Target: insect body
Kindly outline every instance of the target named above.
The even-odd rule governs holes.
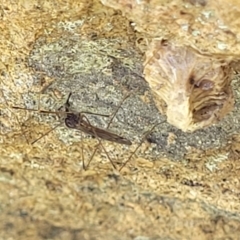
[[[123,144],[130,145],[132,144],[131,141],[114,133],[107,130],[102,129],[97,127],[92,126],[84,115],[80,113],[79,114],[71,113],[67,113],[67,115],[65,119],[64,120],[65,124],[68,128],[72,128],[77,129],[92,136],[96,137],[96,136],[102,139],[118,143]]]

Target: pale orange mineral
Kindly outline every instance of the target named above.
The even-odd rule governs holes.
[[[145,77],[155,97],[155,101],[158,108],[162,113],[166,114],[168,122],[185,131],[193,131],[210,125],[217,122],[233,109],[234,102],[231,86],[233,67],[237,66],[240,59],[240,1],[236,0],[134,0],[100,0],[105,4],[116,9],[120,9],[126,17],[130,19],[137,30],[146,34],[147,38],[152,40],[149,44],[144,65],[144,71]]]

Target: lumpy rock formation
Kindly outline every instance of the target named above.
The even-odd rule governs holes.
[[[153,42],[147,54],[146,66],[144,71],[151,88],[157,100],[156,103],[159,109],[166,114],[168,118],[168,122],[176,126],[185,131],[193,131],[216,122],[232,109],[234,101],[230,84],[231,82],[231,69],[228,61],[221,59],[202,55],[189,47],[177,47],[158,40]]]
[[[171,1],[165,0],[147,0],[143,1],[125,0],[102,0],[102,3],[114,8],[119,9],[134,23],[136,30],[142,32],[151,37],[151,43],[149,43],[144,66],[144,70],[145,78],[148,82],[155,97],[155,101],[159,110],[167,116],[168,122],[174,125],[184,131],[194,131],[210,125],[217,122],[233,109],[234,101],[231,86],[233,68],[237,66],[240,59],[240,23],[238,20],[240,16],[240,2],[233,0],[229,1],[219,0],[175,0]]]

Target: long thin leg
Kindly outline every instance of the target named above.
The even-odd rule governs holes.
[[[89,166],[97,151],[100,145],[101,145],[101,146],[103,149],[108,158],[112,165],[115,170],[116,168],[116,167],[113,162],[111,158],[106,150],[106,149],[102,143],[101,140],[98,135],[94,129],[94,126],[92,129],[93,133],[94,131],[94,136],[97,138],[99,143],[98,143],[96,148],[95,149],[88,162],[86,166],[83,162],[84,171],[85,170],[89,167]],[[82,116],[83,121],[85,119],[88,123],[90,127],[91,125],[91,124],[85,115]]]
[[[55,129],[61,125],[63,124],[61,123],[59,123],[59,124],[52,128],[48,131],[46,132],[38,138],[31,142],[32,146],[34,144],[41,139],[47,135],[51,132],[55,130]]]
[[[20,126],[21,131],[27,143],[28,145],[29,143],[29,142],[22,128],[22,125],[19,121],[18,117],[11,111],[11,107],[9,106],[6,98],[5,97],[3,90],[1,88],[1,94],[6,104],[9,109],[10,112],[13,113],[13,114],[15,117],[19,126]]]
[[[110,126],[110,125],[112,122],[117,113],[121,107],[123,103],[130,95],[131,94],[127,94],[121,101],[118,105],[118,106],[115,111],[111,117],[109,122],[107,126],[107,130]]]
[[[38,99],[38,109],[30,109],[14,106],[13,106],[10,108],[17,109],[18,109],[30,111],[41,113],[48,114],[53,114],[58,115],[63,114],[63,112],[61,111],[55,111],[57,112],[51,111],[42,110],[39,108],[40,104],[40,96]],[[56,126],[45,133],[38,138],[31,142],[30,144],[34,144],[35,143],[45,136],[47,135],[54,130],[59,126],[63,123],[61,123],[57,125]],[[66,103],[68,102],[71,95],[71,92],[68,96]],[[29,142],[25,135],[24,133],[24,135],[26,140],[29,145]],[[64,113],[65,114],[65,111]],[[20,126],[21,128],[21,125]]]
[[[121,167],[120,166],[119,172],[122,170],[131,159],[134,154],[135,154],[142,144],[153,130],[154,130],[155,127],[162,124],[163,123],[167,121],[165,120],[161,122],[154,125],[151,129],[144,133],[144,134],[140,142],[136,148],[131,154],[127,160],[128,161],[125,161]]]
[[[95,133],[95,137],[98,139],[99,143],[91,156],[91,157],[87,165],[85,166],[86,168],[87,169],[95,155],[97,150],[98,150],[100,144],[108,158],[112,165],[115,170],[116,168],[116,167],[113,161],[108,153],[106,149],[102,143],[96,132]],[[127,94],[121,101],[118,105],[118,106],[115,111],[112,115],[109,122],[107,126],[107,130],[110,126],[110,125],[112,122],[117,113],[121,107],[123,103],[130,95],[131,94]],[[90,125],[91,125],[88,119],[84,116],[86,120],[89,124]],[[93,130],[94,132],[94,127]]]

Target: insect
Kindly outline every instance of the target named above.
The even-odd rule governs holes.
[[[80,112],[72,111],[70,107],[70,103],[69,101],[71,97],[72,93],[69,93],[66,101],[63,106],[62,106],[56,111],[50,111],[31,109],[21,108],[23,107],[12,106],[11,108],[31,111],[48,114],[53,114],[57,115],[60,119],[61,123],[52,128],[46,132],[38,138],[34,140],[31,144],[35,143],[42,138],[62,124],[64,121],[66,127],[78,130],[83,132],[89,134],[97,139],[99,143],[91,155],[87,164],[86,165],[84,161],[83,146],[82,144],[82,157],[83,169],[87,170],[93,158],[100,146],[101,146],[107,156],[113,167],[113,168],[117,169],[114,162],[107,151],[103,144],[102,145],[101,139],[131,146],[132,142],[128,139],[110,131],[108,129],[113,119],[116,115],[118,111],[122,104],[129,95],[122,99],[122,100],[115,111],[112,115],[110,120],[107,126],[107,129],[103,129],[93,126],[89,121],[85,114],[92,114],[101,116],[105,117],[109,117],[109,115],[100,114],[88,112]],[[130,161],[147,137],[154,129],[157,126],[167,121],[162,121],[162,122],[155,124],[149,131],[145,132],[140,142],[134,150],[130,154],[128,158],[123,162],[118,170],[120,172]],[[7,102],[2,91],[2,95],[7,104]]]
[[[13,109],[18,109],[31,111],[48,114],[56,114],[62,120],[60,124],[57,125],[53,128],[48,131],[43,135],[31,142],[31,145],[35,143],[55,129],[59,126],[64,122],[66,126],[71,129],[75,129],[81,131],[94,137],[98,139],[99,143],[95,149],[89,160],[86,165],[83,158],[83,168],[86,170],[90,164],[97,150],[101,146],[109,159],[114,168],[116,169],[116,167],[104,146],[101,141],[101,139],[122,144],[128,145],[132,145],[132,142],[128,139],[106,129],[99,128],[92,125],[88,119],[85,114],[92,114],[101,116],[105,117],[109,117],[109,115],[100,114],[88,112],[78,112],[70,110],[70,103],[69,101],[73,93],[70,92],[64,105],[59,108],[56,112],[52,111],[39,110],[22,108],[23,107],[12,106]],[[120,107],[122,103],[128,96],[126,96],[121,102],[119,106],[114,113],[111,118],[108,124],[107,128],[109,127],[112,121]]]
[[[109,117],[109,115],[87,112],[75,112],[70,110],[70,105],[69,100],[72,94],[73,93],[69,93],[67,100],[64,105],[59,108],[57,112],[50,111],[31,109],[21,108],[23,107],[12,106],[12,108],[17,109],[19,109],[31,111],[36,111],[41,113],[56,114],[61,118],[63,118],[65,123],[66,127],[76,129],[88,134],[92,135],[91,136],[114,142],[129,145],[133,144],[132,143],[132,142],[126,138],[120,136],[108,130],[106,130],[96,127],[92,125],[84,114],[92,114],[101,116],[105,117]],[[31,143],[33,144],[39,140],[38,138]],[[59,126],[58,124],[54,129]],[[108,126],[110,125],[109,123]],[[53,130],[52,128],[51,131]]]

